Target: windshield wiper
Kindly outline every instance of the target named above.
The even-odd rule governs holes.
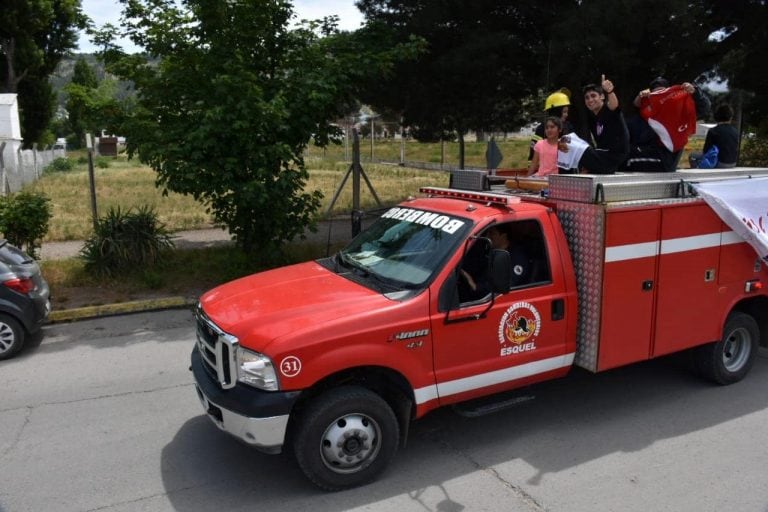
[[[349,266],[340,250],[335,255],[333,259],[334,265],[334,271],[335,273],[339,273],[339,267],[347,267]]]

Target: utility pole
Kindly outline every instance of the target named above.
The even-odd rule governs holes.
[[[360,145],[359,136],[357,130],[353,128],[353,153],[352,162],[334,195],[330,203],[327,214],[330,217],[333,208],[351,173],[353,180],[353,200],[352,223],[352,237],[356,236],[361,230],[362,219],[364,213],[360,208],[360,178],[362,177],[367,185],[371,193],[379,206],[383,205],[382,204],[360,163]]]
[[[86,142],[88,157],[88,171],[89,177],[90,197],[94,231],[96,231],[98,227],[98,220],[96,196],[94,167],[93,162],[93,141],[90,133],[86,133]]]

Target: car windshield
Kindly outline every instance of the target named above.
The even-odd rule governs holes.
[[[352,268],[362,275],[370,275],[382,281],[405,288],[418,288],[426,284],[443,265],[445,261],[453,252],[471,226],[471,220],[418,209],[396,207],[387,211],[369,228],[358,236],[344,249],[339,253],[339,259],[342,264]]]

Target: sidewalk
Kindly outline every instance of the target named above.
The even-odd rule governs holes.
[[[215,246],[232,244],[231,236],[226,230],[218,228],[208,228],[199,230],[179,231],[172,234],[175,246],[179,249],[198,249]],[[325,243],[329,241],[333,244],[344,243],[351,240],[352,225],[350,216],[337,217],[319,222],[317,232],[305,231],[306,241],[312,243]],[[40,261],[74,258],[77,256],[84,245],[84,241],[64,241],[62,242],[44,242],[40,250]],[[368,216],[363,219],[362,225],[363,229],[369,226],[378,216]],[[293,242],[302,242],[298,238]]]
[[[178,296],[160,297],[142,300],[51,311],[48,323],[66,322],[122,314],[170,309],[190,308],[195,305],[196,299]],[[233,243],[228,232],[217,228],[174,232],[173,240],[177,249],[189,250],[231,244]],[[351,239],[352,224],[350,218],[337,217],[330,220],[319,222],[317,232],[312,233],[307,230],[305,242],[338,244],[345,243]],[[84,241],[66,241],[62,242],[43,242],[40,252],[40,261],[67,259],[77,257],[83,246]],[[371,224],[376,218],[364,218],[363,229]],[[293,242],[302,242],[297,239]]]
[[[181,231],[172,234],[175,246],[180,249],[197,249],[219,245],[232,244],[231,238],[228,232],[224,230],[216,228],[209,228],[209,229]],[[84,244],[84,241],[64,241],[62,242],[44,242],[40,250],[40,261],[65,259],[77,257]]]

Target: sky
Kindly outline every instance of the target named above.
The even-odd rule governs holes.
[[[343,30],[353,30],[358,29],[363,20],[362,15],[354,4],[354,0],[294,0],[294,9],[297,15],[297,20],[304,19],[315,19],[334,14],[340,16],[339,28]],[[121,7],[117,0],[82,0],[82,6],[84,13],[92,19],[97,27],[110,23],[118,27]],[[86,35],[82,33],[79,42],[79,52],[88,53],[93,53],[96,49],[89,41]],[[128,41],[121,42],[124,49],[129,52],[135,52],[140,50]]]

